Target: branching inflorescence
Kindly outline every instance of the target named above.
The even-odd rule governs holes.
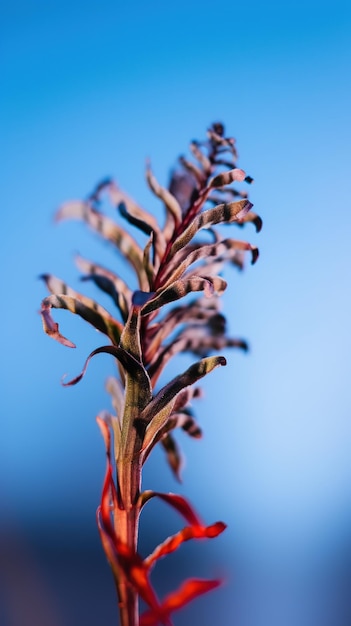
[[[80,219],[114,245],[134,270],[138,281],[138,290],[132,291],[121,276],[80,256],[75,261],[85,277],[111,297],[117,310],[116,318],[91,299],[77,292],[52,275],[42,275],[50,294],[43,300],[41,312],[45,332],[65,346],[76,347],[63,336],[51,315],[51,308],[67,309],[78,315],[107,336],[109,343],[92,351],[81,374],[65,385],[73,385],[83,377],[89,360],[99,352],[113,355],[118,368],[118,377],[108,378],[107,389],[111,395],[114,414],[103,411],[97,419],[106,446],[107,466],[100,505],[97,511],[97,522],[103,547],[115,579],[122,626],[172,625],[171,614],[194,598],[218,585],[218,580],[191,579],[160,602],[150,582],[150,572],[156,561],[177,549],[180,544],[191,539],[217,537],[226,527],[221,521],[206,527],[187,501],[180,495],[141,491],[141,476],[143,464],[156,444],[162,444],[173,473],[179,478],[181,455],[171,431],[179,427],[193,437],[201,437],[201,430],[189,408],[192,400],[201,394],[195,383],[216,368],[226,364],[224,356],[208,356],[211,352],[230,347],[248,348],[243,340],[227,337],[225,318],[220,312],[218,296],[224,292],[227,283],[219,274],[227,262],[242,268],[245,252],[249,251],[253,264],[258,256],[258,248],[244,241],[222,237],[216,226],[232,224],[239,226],[251,221],[259,232],[262,220],[253,212],[246,192],[234,189],[232,183],[251,183],[252,179],[236,166],[237,155],[234,139],[225,137],[223,125],[217,122],[208,130],[206,142],[191,142],[192,161],[181,157],[179,169],[174,172],[168,189],[160,186],[147,164],[146,177],[150,189],[163,203],[165,210],[164,224],[161,228],[154,216],[143,209],[111,180],[102,181],[86,201],[71,201],[64,204],[57,213],[57,220]],[[137,551],[139,515],[144,505],[155,496],[172,506],[185,520],[186,526],[179,533],[167,539],[145,559]],[[159,390],[157,381],[170,358],[184,350],[202,358]],[[146,244],[143,249],[126,230],[101,212],[100,201],[106,195],[125,220],[146,235]],[[196,291],[201,295],[183,304],[169,305]],[[149,608],[139,617],[139,597]]]

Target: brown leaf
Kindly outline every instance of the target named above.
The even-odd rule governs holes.
[[[155,293],[155,294],[142,309],[142,316],[146,315],[160,308],[166,304],[177,300],[192,292],[200,291],[204,291],[207,296],[212,296],[215,292],[222,293],[225,289],[227,284],[225,280],[219,277],[191,276],[192,277],[177,280],[168,285],[166,289],[162,289]]]
[[[139,285],[141,289],[147,289],[148,285],[143,266],[143,253],[141,248],[128,232],[120,227],[112,220],[87,203],[76,201],[71,201],[62,205],[56,215],[56,220],[59,221],[66,219],[79,219],[85,221],[91,228],[116,246],[125,259],[129,261],[136,271],[139,281]]]
[[[176,479],[181,482],[180,474],[183,464],[183,458],[180,451],[179,447],[175,439],[170,433],[167,433],[160,438],[160,442],[165,451],[168,463]]]
[[[240,182],[244,180],[246,175],[244,171],[238,168],[235,168],[228,171],[222,172],[214,177],[209,181],[208,187],[213,188],[222,187],[230,184],[235,181]]]
[[[258,248],[247,242],[229,238],[213,244],[201,244],[186,255],[182,262],[178,257],[180,251],[175,255],[170,266],[169,274],[164,273],[164,279],[163,288],[167,288],[173,282],[183,275],[188,267],[194,263],[199,261],[203,261],[203,265],[197,266],[194,271],[197,275],[202,274],[202,267],[206,268],[207,264],[211,264],[214,257],[220,258],[222,263],[227,258],[229,262],[235,255],[237,251],[251,251],[252,257],[252,264],[255,263],[258,257]]]
[[[82,280],[92,280],[101,290],[110,295],[118,308],[124,321],[128,318],[128,311],[131,304],[132,294],[131,290],[121,278],[111,271],[76,254],[75,261],[77,266],[85,275]]]
[[[55,339],[62,342],[51,330],[55,323],[52,319],[50,313],[50,308],[65,309],[81,317],[92,325],[96,329],[108,336],[115,345],[119,343],[120,336],[123,328],[122,324],[114,318],[102,307],[92,300],[75,291],[67,286],[61,281],[49,275],[44,275],[43,277],[49,289],[53,290],[61,285],[64,293],[54,293],[43,300],[41,313],[43,317],[44,330]]]
[[[178,250],[182,249],[186,245],[187,245],[199,230],[221,223],[226,224],[230,224],[242,220],[249,211],[253,205],[247,200],[241,200],[241,201],[224,204],[219,205],[211,209],[206,210],[195,217],[189,225],[179,236],[172,245],[169,256],[172,258]]]
[[[75,344],[63,336],[59,331],[59,325],[52,319],[50,312],[52,306],[44,301],[42,304],[41,313],[42,320],[44,332],[63,345],[67,347],[75,348],[76,346]]]
[[[198,160],[202,167],[206,176],[210,175],[211,171],[212,168],[211,163],[207,156],[201,151],[197,142],[193,141],[190,145],[191,152],[193,153],[194,157]]]
[[[182,211],[180,206],[178,202],[174,196],[165,188],[160,185],[156,179],[152,172],[149,164],[147,164],[146,173],[146,178],[148,183],[151,190],[157,197],[161,199],[165,206],[168,213],[173,217],[174,223],[176,227],[181,223],[182,217]]]
[[[216,356],[203,359],[192,365],[182,374],[176,377],[161,389],[155,397],[151,400],[140,414],[139,419],[147,425],[145,432],[142,449],[145,455],[147,455],[148,449],[152,446],[156,436],[166,423],[173,409],[175,400],[178,394],[185,388],[192,385],[219,366],[227,365],[224,357],[220,356]]]

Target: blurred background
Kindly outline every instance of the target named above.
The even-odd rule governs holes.
[[[228,134],[237,138],[240,166],[256,179],[249,196],[265,223],[259,236],[250,225],[238,235],[260,245],[261,259],[242,273],[230,271],[223,305],[231,335],[248,338],[251,353],[227,352],[228,366],[210,375],[203,386],[207,395],[193,407],[204,430],[204,439],[194,442],[181,432],[178,438],[187,459],[181,487],[175,483],[160,449],[154,452],[145,471],[144,487],[185,494],[208,524],[222,518],[229,528],[216,540],[186,546],[156,567],[154,580],[161,597],[189,576],[222,576],[226,584],[175,615],[174,625],[269,626],[346,626],[351,623],[350,579],[351,575],[350,347],[350,78],[350,10],[346,0],[242,3],[198,1],[150,2],[3,0],[0,11],[1,105],[1,270],[2,274],[0,472],[0,626],[95,626],[118,623],[112,580],[99,541],[94,519],[106,464],[103,445],[95,420],[96,413],[110,406],[103,382],[113,371],[113,361],[104,354],[93,361],[83,382],[68,390],[59,385],[62,374],[77,375],[88,353],[103,342],[93,329],[66,312],[54,312],[63,333],[78,345],[73,352],[44,336],[38,312],[45,289],[36,276],[50,271],[82,291],[72,257],[76,251],[123,273],[122,261],[79,222],[54,226],[52,216],[63,200],[85,197],[102,177],[111,176],[149,211],[161,209],[143,182],[145,158],[150,156],[157,179],[165,185],[178,155],[186,153],[190,139],[202,139],[212,121],[223,120]],[[144,555],[181,524],[177,516],[161,504],[149,504],[141,522],[141,549]],[[192,358],[183,355],[167,369],[169,378],[188,366]],[[85,292],[95,296],[94,288],[87,284]]]

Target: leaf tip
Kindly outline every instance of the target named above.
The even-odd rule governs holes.
[[[259,256],[259,250],[256,246],[252,246],[251,250],[252,254],[252,258],[251,263],[253,265],[255,264]]]
[[[72,348],[76,348],[75,344],[65,337],[59,332],[59,325],[53,319],[50,313],[50,306],[46,304],[44,299],[42,304],[42,308],[39,312],[41,316],[42,320],[43,328],[44,332],[63,345]]]

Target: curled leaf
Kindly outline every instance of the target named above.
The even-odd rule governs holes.
[[[89,362],[95,355],[103,353],[109,354],[115,357],[122,365],[126,372],[142,385],[145,387],[145,379],[148,380],[144,367],[130,354],[120,347],[108,345],[109,346],[102,346],[92,351],[87,358],[80,374],[68,382],[62,382],[63,386],[71,386],[77,384],[85,375]]]
[[[51,318],[50,309],[52,308],[69,310],[71,312],[78,315],[91,324],[96,329],[108,336],[114,344],[118,344],[123,326],[116,320],[104,309],[98,304],[96,308],[77,298],[70,296],[54,294],[45,298],[42,302],[42,306],[41,313],[45,332],[61,343],[62,343],[62,335],[51,332],[55,327],[55,321]]]
[[[42,319],[43,327],[45,333],[63,345],[67,347],[75,348],[77,346],[75,344],[63,336],[59,331],[59,325],[53,319],[50,312],[51,308],[51,304],[43,301],[41,311],[40,311]]]
[[[263,223],[261,217],[254,212],[253,211],[249,211],[245,216],[238,221],[238,226],[242,226],[244,224],[249,222],[253,223],[256,229],[256,232],[260,232],[262,228]]]

